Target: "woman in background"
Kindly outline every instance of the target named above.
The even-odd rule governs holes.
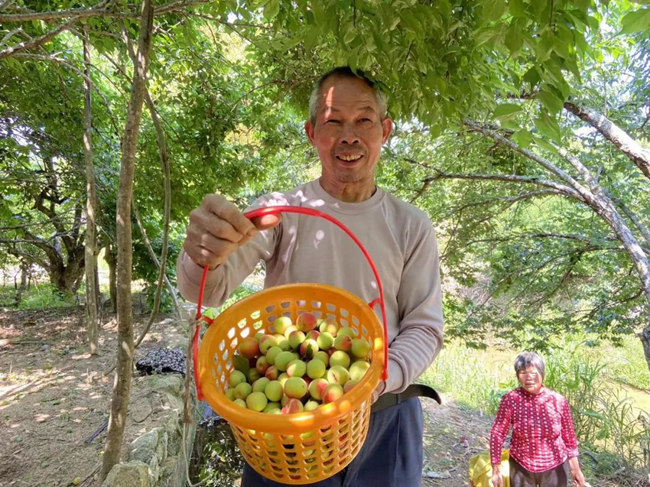
[[[493,470],[492,482],[495,487],[503,487],[503,479],[500,472],[501,454],[504,441],[512,427],[509,465],[510,466],[510,487],[568,487],[570,477],[578,487],[585,487],[585,479],[579,465],[577,440],[568,402],[564,397],[556,392],[544,387],[545,367],[543,359],[533,352],[519,354],[515,361],[514,366],[520,386],[506,394],[502,399],[491,431],[490,446],[491,463]]]

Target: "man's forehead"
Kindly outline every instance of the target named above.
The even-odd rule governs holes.
[[[329,83],[323,86],[319,102],[320,109],[334,112],[352,109],[357,111],[378,112],[377,100],[373,90],[362,82],[353,86],[334,83]],[[350,79],[351,84],[355,84],[354,80]]]

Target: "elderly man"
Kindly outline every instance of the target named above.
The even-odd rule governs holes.
[[[375,173],[383,144],[389,139],[393,124],[388,117],[385,98],[368,78],[345,67],[331,70],[318,81],[310,100],[310,119],[305,124],[306,135],[317,151],[322,165],[321,177],[285,193],[274,193],[259,199],[253,206],[290,205],[315,208],[338,219],[358,237],[377,266],[384,292],[389,343],[388,379],[377,387],[367,438],[359,454],[345,469],[326,480],[312,484],[321,487],[396,486],[419,486],[422,473],[422,409],[411,384],[432,363],[443,343],[443,323],[437,242],[431,223],[423,212],[385,192],[375,184]],[[265,287],[297,282],[317,282],[342,287],[369,303],[378,296],[377,281],[354,242],[329,222],[306,215],[267,215],[255,221],[248,220],[239,209],[219,195],[207,195],[199,207],[192,212],[183,251],[178,261],[178,283],[183,296],[196,301],[203,266],[209,266],[204,297],[206,304],[221,305],[262,259],[266,266]],[[283,485],[264,478],[247,465],[241,486]]]

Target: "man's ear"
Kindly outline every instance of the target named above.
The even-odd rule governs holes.
[[[312,121],[306,121],[304,125],[305,132],[309,140],[312,145],[314,144],[314,125],[310,122]]]
[[[389,137],[392,132],[393,127],[393,123],[391,119],[389,118],[385,118],[382,122],[382,144],[386,143]]]

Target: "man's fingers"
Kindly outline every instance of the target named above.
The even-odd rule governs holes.
[[[281,214],[269,214],[258,217],[251,220],[257,230],[265,230],[273,227],[280,223],[281,219]]]
[[[239,210],[237,206],[227,200],[222,196],[213,194],[205,197],[201,206],[218,217],[219,219],[229,223],[234,231],[238,233],[243,237],[252,235],[255,231],[255,227],[251,221]],[[230,241],[237,242],[242,238],[238,238]]]

